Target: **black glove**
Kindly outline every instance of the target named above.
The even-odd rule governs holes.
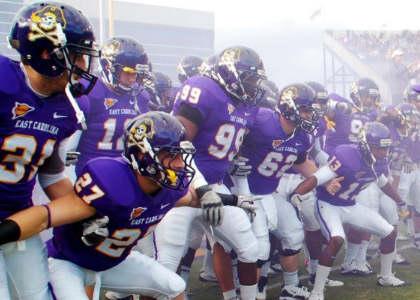
[[[76,151],[68,151],[67,153],[66,151],[65,166],[67,166],[76,165],[76,164],[78,161],[79,157],[81,153]]]

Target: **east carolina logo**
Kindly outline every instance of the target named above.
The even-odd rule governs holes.
[[[145,207],[136,207],[138,208],[133,208],[133,209],[130,215],[130,219],[129,219],[130,221],[137,218],[141,216],[142,213],[146,210],[148,209]]]
[[[117,103],[118,101],[117,99],[111,98],[105,98],[104,101],[104,105],[107,110]]]
[[[283,142],[283,140],[274,140],[273,139],[272,144],[273,149],[277,149]]]
[[[57,33],[57,25],[60,24],[63,30],[67,26],[63,10],[56,6],[52,5],[48,5],[35,12],[31,16],[30,31],[28,37],[29,41],[34,41],[38,39],[45,38],[49,39],[57,47],[60,43],[59,31]]]
[[[15,102],[15,106],[12,109],[12,113],[13,117],[12,118],[13,120],[24,116],[35,109],[31,106],[25,103]]]

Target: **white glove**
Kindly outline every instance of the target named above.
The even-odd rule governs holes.
[[[299,211],[301,211],[302,207],[302,202],[309,200],[312,197],[311,192],[302,195],[294,193],[289,196],[289,200],[292,205]]]
[[[67,153],[66,151],[65,166],[67,166],[76,165],[76,164],[78,161],[79,157],[81,153],[76,151],[68,151]]]
[[[84,228],[81,239],[85,245],[90,246],[95,246],[102,242],[103,241],[109,236],[109,232],[107,226],[109,222],[109,217],[105,216],[100,218],[90,220],[84,223],[83,226]]]
[[[241,156],[237,156],[233,159],[230,172],[231,175],[236,176],[244,177],[249,175],[250,174],[252,170],[252,166],[248,164],[249,160],[248,158]]]
[[[262,199],[262,197],[261,196],[247,195],[239,195],[238,198],[237,203],[237,207],[239,207],[243,209],[248,215],[252,224],[256,215],[257,206],[254,201],[258,201]]]
[[[203,210],[203,216],[204,220],[210,224],[210,225],[217,226],[221,224],[223,219],[223,204],[221,198],[217,193],[210,189],[209,189],[203,193],[200,198],[201,207]],[[200,195],[198,191],[196,192]],[[203,187],[199,188],[200,189]]]

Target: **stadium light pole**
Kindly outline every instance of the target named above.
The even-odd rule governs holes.
[[[113,0],[108,0],[108,19],[109,23],[108,30],[109,38],[113,37],[114,35],[114,29],[113,22],[114,24],[113,7]]]
[[[99,16],[99,39],[100,45],[103,45],[103,28],[104,24],[103,19],[104,21],[103,14],[103,0],[98,0]]]

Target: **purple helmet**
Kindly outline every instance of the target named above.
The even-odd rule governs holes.
[[[323,115],[327,112],[327,108],[329,99],[329,94],[325,87],[321,84],[317,82],[313,81],[309,81],[304,83],[306,84],[312,88],[315,92],[315,98],[317,103],[319,107],[318,109],[320,114]]]
[[[262,95],[260,100],[258,100],[258,105],[262,107],[266,107],[271,109],[275,109],[275,107],[280,96],[280,92],[277,86],[273,81],[267,80],[263,80],[261,83],[261,87],[263,91]]]
[[[376,121],[366,123],[363,130],[361,131],[361,135],[359,141],[359,148],[366,163],[371,166],[376,162],[376,158],[372,152],[372,147],[381,148],[389,148],[392,144],[391,134],[389,128],[382,123]]]
[[[150,80],[150,76],[149,59],[142,45],[133,39],[125,37],[113,37],[102,47],[102,56],[100,61],[102,78],[107,84],[117,91],[125,93],[130,92],[142,84],[144,80]],[[122,71],[137,74],[137,84],[130,87],[120,84],[120,75]]]
[[[186,80],[191,77],[199,74],[200,72],[200,68],[203,62],[203,61],[200,57],[194,56],[186,56],[182,58],[177,67],[179,81],[182,83]]]
[[[319,125],[319,120],[320,116],[316,106],[315,91],[308,85],[301,83],[296,83],[284,87],[280,93],[277,104],[276,109],[282,116],[291,121],[298,127],[308,133],[312,133]],[[305,117],[304,114],[308,114],[308,117]]]
[[[249,48],[241,46],[226,48],[219,55],[214,70],[216,79],[228,93],[236,99],[244,103],[255,105],[256,101],[261,95],[262,92],[260,84],[262,80],[266,79],[263,63],[258,54],[253,50]]]
[[[170,189],[181,190],[187,188],[195,173],[192,165],[192,161],[195,151],[191,143],[187,142],[183,145],[185,130],[181,123],[175,117],[164,112],[152,111],[140,115],[133,119],[127,127],[124,136],[124,150],[123,155],[130,163],[133,169],[139,172],[142,176],[146,176],[151,178],[162,186]],[[185,166],[181,169],[171,168],[172,163],[180,154]],[[161,152],[165,152],[171,161],[165,167],[158,157]]]
[[[380,94],[379,89],[376,83],[372,80],[368,78],[361,78],[352,84],[350,95],[350,97],[353,101],[354,104],[357,108],[362,109],[363,105],[362,101],[368,97],[374,102],[374,105],[379,106],[380,100]]]
[[[13,23],[11,31],[8,38],[10,45],[19,52],[22,62],[31,66],[34,70],[43,75],[49,77],[55,77],[59,76],[66,71],[69,72],[69,82],[75,93],[80,94],[85,94],[89,92],[96,82],[96,77],[91,74],[91,69],[94,57],[98,57],[100,52],[95,45],[95,39],[92,27],[87,18],[78,10],[69,5],[57,2],[47,1],[25,5],[17,14]],[[72,81],[73,74],[83,78],[89,83],[86,87]],[[81,56],[86,58],[87,66],[83,69],[77,66],[75,61]]]
[[[412,102],[412,101],[416,102],[420,102],[420,84],[409,84],[407,88],[405,89],[404,94],[404,100],[408,102]]]

